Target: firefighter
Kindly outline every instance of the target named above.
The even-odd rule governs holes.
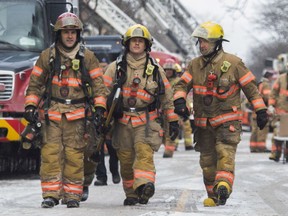
[[[169,134],[169,122],[168,120],[164,118],[164,122],[163,125],[165,134],[164,132],[163,142],[165,147],[165,149],[163,154],[163,158],[169,158],[173,157],[174,152],[176,147],[176,140],[171,140]],[[170,84],[172,89],[177,81],[179,80],[179,77],[177,77],[176,70],[176,63],[174,59],[169,58],[167,59],[166,59],[163,65],[163,68],[165,72],[167,78]]]
[[[186,105],[191,114],[189,118],[190,119],[188,119],[184,121],[182,117],[181,119],[180,117],[179,122],[180,127],[182,130],[184,138],[184,142],[185,150],[188,151],[193,150],[194,148],[193,146],[192,131],[191,121],[190,120],[193,115],[193,91],[191,91],[187,94],[186,101]],[[181,77],[182,76],[178,74],[182,74],[182,69],[180,65],[178,64],[176,64],[176,70],[177,76]],[[179,140],[180,139],[176,139],[176,149],[178,148]]]
[[[147,28],[139,23],[128,28],[127,32],[123,36],[122,43],[125,48],[123,55],[119,56],[116,61],[112,62],[108,67],[104,75],[104,81],[110,89],[114,86],[107,101],[107,106],[110,107],[110,99],[113,95],[115,90],[121,89],[121,95],[118,101],[119,102],[113,113],[114,119],[114,123],[112,139],[112,145],[116,150],[120,163],[120,174],[122,179],[123,187],[126,196],[123,205],[147,204],[150,198],[154,195],[156,170],[153,157],[156,150],[157,152],[162,143],[163,131],[158,120],[159,115],[158,110],[161,107],[169,122],[170,128],[169,132],[172,140],[176,138],[179,132],[178,117],[174,112],[173,99],[173,92],[163,70],[158,64],[149,54],[152,44],[152,38]]]
[[[40,176],[43,201],[41,205],[44,208],[51,208],[58,204],[61,198],[63,203],[67,203],[67,208],[77,208],[82,195],[84,174],[83,159],[86,146],[89,141],[90,134],[87,133],[87,122],[86,113],[91,113],[95,108],[95,120],[100,126],[103,121],[103,115],[106,109],[106,98],[108,91],[103,82],[102,71],[94,54],[82,45],[80,36],[82,29],[82,23],[74,13],[66,12],[59,16],[54,26],[55,38],[55,43],[49,48],[43,51],[39,57],[31,73],[30,80],[25,99],[25,110],[24,117],[29,122],[33,121],[37,107],[38,108],[44,124],[42,128],[43,138],[43,142],[41,148],[41,159]],[[88,110],[87,99],[88,97],[91,103]]]
[[[275,160],[273,161],[278,162],[281,156],[283,141],[275,140],[274,137],[278,135],[278,132],[279,128],[275,125],[279,124],[280,116],[283,115],[288,114],[288,80],[287,82],[288,78],[287,72],[285,72],[280,74],[273,84],[271,92],[269,99],[269,105],[268,110],[269,114],[275,119],[272,120],[274,128],[273,130],[272,145],[271,153],[269,157],[270,160]],[[285,159],[288,161],[288,158]]]
[[[175,60],[174,60],[170,58],[166,59],[163,65],[163,68],[165,72],[172,89],[174,89],[174,86],[179,80],[180,79],[177,74],[181,73],[182,69],[180,65],[175,62]],[[189,119],[185,119],[185,121],[184,122],[182,118],[179,119],[179,124],[182,130],[183,130],[184,138],[185,150],[191,150],[193,149],[192,140],[192,130],[191,128]],[[169,158],[173,157],[173,155],[174,151],[178,148],[179,138],[174,141],[172,141],[169,137],[169,133],[165,132],[164,141],[165,148],[163,156],[165,158]],[[168,122],[164,120],[164,127],[165,131],[168,131],[169,131],[169,126]],[[190,106],[191,100],[187,100],[187,105]]]
[[[261,96],[258,91],[254,75],[246,68],[241,59],[236,56],[223,51],[222,42],[227,40],[223,38],[224,34],[222,27],[218,24],[211,22],[205,22],[197,27],[191,35],[197,39],[201,56],[197,57],[190,62],[188,66],[188,71],[183,74],[180,81],[175,85],[174,104],[175,108],[175,112],[181,116],[186,117],[190,114],[187,108],[185,99],[188,91],[193,88],[193,106],[196,129],[194,133],[194,139],[196,143],[195,150],[200,152],[200,163],[203,173],[203,179],[208,196],[204,201],[204,206],[210,206],[225,205],[226,201],[231,193],[234,180],[235,157],[237,145],[240,141],[241,127],[241,119],[240,94],[241,88],[252,104],[257,114],[257,124],[260,129],[264,128],[268,120],[267,113],[267,109]]]
[[[110,135],[108,135],[106,136],[105,145],[106,145],[109,156],[109,169],[112,175],[112,181],[114,184],[118,184],[121,181],[119,173],[119,166],[117,154],[114,148],[113,148],[111,139]],[[95,171],[96,177],[96,179],[94,183],[95,186],[102,186],[107,185],[107,170],[105,164],[105,159],[104,144],[101,149],[100,160],[99,164],[97,166],[96,173]]]
[[[106,175],[106,180],[107,182],[106,169],[104,162],[104,144],[100,149],[100,150],[97,155],[93,154],[95,145],[99,144],[99,136],[96,135],[94,130],[93,129],[93,125],[92,127],[91,125],[90,130],[91,137],[95,137],[97,139],[89,139],[86,149],[84,153],[84,176],[83,191],[81,199],[81,203],[87,200],[89,196],[89,187],[92,183],[94,178],[94,176],[97,172],[99,169],[98,173],[100,173],[100,179],[103,179]],[[118,170],[118,159],[116,155],[115,157],[117,158],[113,158],[113,165],[112,165],[114,173],[115,183],[117,180],[117,178],[120,182],[120,178]],[[101,70],[104,72],[108,66],[108,62],[106,58],[102,58],[99,63],[99,67],[103,69]],[[113,156],[117,154],[115,153],[114,152]],[[96,174],[97,178],[98,180],[98,176]],[[108,132],[111,133],[111,131]],[[87,122],[90,123],[92,122]],[[94,184],[95,185],[96,181]],[[104,181],[103,184],[105,183]]]
[[[256,114],[254,111],[251,117],[252,118],[251,122],[251,126],[250,147],[250,152],[270,152],[268,148],[267,150],[266,143],[266,139],[269,132],[269,124],[265,124],[267,125],[261,130],[260,131],[257,125]],[[274,72],[270,70],[264,70],[262,79],[258,86],[259,91],[264,101],[266,106],[268,106],[269,95],[270,95]]]

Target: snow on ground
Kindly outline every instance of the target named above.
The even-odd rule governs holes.
[[[157,172],[156,189],[155,195],[150,200],[148,205],[123,206],[124,195],[121,184],[112,184],[111,175],[108,176],[108,186],[91,186],[89,199],[81,204],[80,208],[76,209],[67,209],[65,205],[59,205],[51,209],[42,209],[40,205],[42,201],[40,183],[39,179],[26,179],[0,180],[0,215],[11,216],[44,216],[48,215],[67,216],[94,216],[98,215],[105,216],[185,216],[191,215],[204,216],[208,215],[219,216],[227,215],[234,216],[259,216],[281,216],[287,215],[288,209],[288,197],[287,193],[288,185],[287,177],[288,165],[281,162],[277,163],[268,159],[270,153],[250,153],[249,148],[249,139],[250,133],[244,132],[242,137],[242,141],[239,145],[236,160],[236,175],[233,191],[225,206],[212,207],[212,208],[203,207],[202,201],[206,196],[205,188],[202,182],[202,172],[199,166],[199,153],[194,151],[184,151],[183,140],[173,158],[162,158],[164,149],[162,146],[155,156],[155,160]],[[269,149],[271,146],[271,133],[267,141]],[[106,157],[106,165],[108,162],[108,157]]]

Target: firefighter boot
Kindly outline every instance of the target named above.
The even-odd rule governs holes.
[[[136,193],[138,194],[139,199],[139,203],[142,204],[147,204],[150,198],[154,195],[155,189],[155,187],[153,183],[149,182],[145,184],[140,186],[136,189]]]
[[[82,203],[83,202],[87,200],[89,195],[89,187],[88,186],[84,186],[83,189],[82,197],[81,198]]]
[[[59,201],[56,199],[52,197],[46,197],[48,198],[44,198],[43,202],[41,203],[41,207],[44,208],[53,208],[54,206],[59,204]]]
[[[163,157],[164,158],[172,158],[173,156],[173,152],[172,154],[170,153],[164,152]]]
[[[98,179],[94,182],[95,187],[96,186],[103,186],[107,185],[107,181],[106,180]]]
[[[224,205],[226,204],[226,200],[228,199],[231,192],[231,188],[228,183],[227,183],[223,181],[219,182],[217,186],[216,190],[215,194],[216,193],[218,200],[218,204],[220,205]]]
[[[185,146],[185,150],[187,151],[194,150],[194,147],[192,146]]]
[[[206,198],[203,202],[204,207],[214,207],[218,205],[217,199],[216,198],[212,198],[208,197],[209,198]]]
[[[67,208],[78,208],[80,204],[79,205],[79,201],[72,199],[70,200],[68,200],[67,203]]]
[[[270,160],[274,160],[275,162],[279,162],[279,157],[280,159],[279,155],[278,157],[276,152],[271,152],[271,153],[269,157]]]
[[[114,184],[116,184],[120,183],[121,179],[119,173],[118,172],[113,174],[112,175],[112,180]]]
[[[124,201],[123,205],[126,206],[131,206],[135,205],[139,202],[138,199],[139,198],[131,197],[127,197]]]

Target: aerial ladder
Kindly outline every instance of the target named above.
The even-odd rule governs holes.
[[[94,11],[108,23],[117,31],[122,35],[124,35],[128,28],[131,26],[136,24],[136,22],[128,16],[111,1],[109,0],[84,0],[83,2],[89,6],[89,8],[93,9]],[[157,41],[154,37],[153,42],[152,50],[165,52],[169,52],[170,51],[166,48],[158,41]]]
[[[171,11],[171,8],[177,10],[177,12],[181,13],[184,18],[189,18],[188,13],[184,11],[184,7],[180,7],[182,6],[178,1],[164,0],[154,1],[156,0],[148,0],[145,2],[146,12],[148,13],[163,27],[164,27],[167,35],[178,47],[183,55],[197,55],[198,52],[191,38],[192,29],[188,29],[191,31],[187,31],[183,25],[179,23],[177,19],[173,15],[173,11]],[[192,19],[186,19],[190,21]],[[171,6],[172,3],[172,8]]]
[[[175,3],[172,3],[175,16],[174,16],[178,21],[180,23],[184,25],[187,30],[189,30],[189,32],[193,32],[194,30],[198,25],[199,24],[196,18],[190,14],[187,10],[179,1],[180,0],[171,0]]]

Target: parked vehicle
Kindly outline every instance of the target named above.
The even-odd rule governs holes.
[[[24,107],[24,97],[27,87],[32,69],[41,51],[50,46],[53,40],[53,26],[50,24],[54,23],[59,15],[68,9],[73,10],[73,5],[65,0],[1,0],[0,7],[0,172],[24,172],[38,169],[39,150],[29,151],[25,157],[17,154],[21,141],[21,133],[27,124],[23,117]]]

